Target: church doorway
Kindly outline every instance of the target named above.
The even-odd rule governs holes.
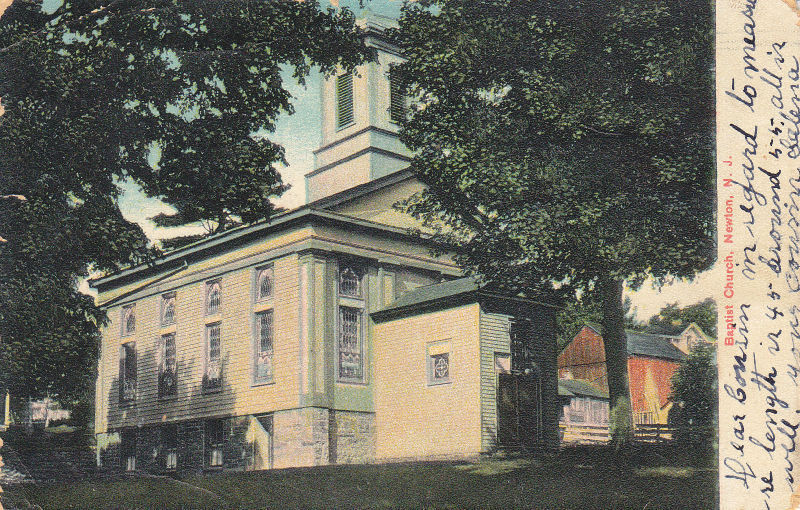
[[[535,373],[524,374],[502,373],[498,375],[497,405],[498,411],[498,428],[497,437],[499,446],[506,447],[520,447],[531,448],[537,444],[541,436],[541,397],[539,376]]]

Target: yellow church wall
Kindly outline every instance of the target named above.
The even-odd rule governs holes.
[[[414,178],[409,178],[391,185],[384,187],[372,193],[330,208],[340,213],[376,222],[403,228],[420,228],[422,224],[409,215],[395,209],[394,205],[423,190],[425,186]]]
[[[480,453],[481,447],[480,390],[479,304],[470,304],[454,308],[396,319],[375,325],[375,362],[374,366],[375,384],[376,459],[392,459],[412,457],[461,456]],[[442,384],[428,384],[427,356],[430,348],[441,348],[442,344],[449,348],[450,382]]]
[[[298,257],[294,254],[274,260],[274,297],[270,302],[254,305],[252,296],[255,268],[261,266],[249,266],[220,275],[221,295],[220,313],[206,317],[204,303],[207,279],[164,290],[176,292],[176,325],[164,328],[160,326],[161,292],[136,300],[136,329],[134,335],[121,337],[121,311],[125,301],[108,309],[110,323],[105,327],[97,387],[96,416],[97,433],[104,432],[109,428],[213,416],[239,415],[297,407],[299,402],[299,346],[297,340],[298,308]],[[274,309],[273,354],[274,380],[272,384],[253,385],[254,313],[267,308]],[[203,391],[202,384],[205,366],[206,324],[221,322],[222,389],[214,392]],[[163,398],[158,397],[159,344],[162,334],[173,333],[175,337],[177,364],[177,395]],[[119,403],[119,353],[121,344],[136,341],[137,363],[137,393],[135,403]]]
[[[259,413],[317,404],[317,396],[309,401],[309,396],[332,391],[330,403],[338,408],[371,411],[372,380],[370,355],[366,360],[367,385],[350,385],[333,382],[332,361],[336,333],[333,325],[336,314],[334,290],[322,291],[336,282],[336,264],[316,260],[306,288],[301,291],[302,267],[296,251],[311,249],[362,256],[404,269],[369,275],[370,290],[369,311],[378,310],[381,298],[386,304],[396,297],[395,293],[435,281],[438,273],[455,274],[457,270],[449,263],[443,264],[432,257],[424,246],[400,239],[353,232],[337,226],[307,226],[296,228],[190,263],[184,268],[170,270],[98,295],[98,303],[111,303],[107,309],[110,322],[103,330],[103,343],[96,387],[96,425],[98,433],[118,427],[205,417]],[[274,384],[252,386],[254,327],[253,285],[255,269],[269,263],[274,264],[275,296],[269,306],[274,306]],[[223,378],[223,389],[215,393],[203,393],[202,382],[205,366],[206,324],[221,321]],[[177,397],[162,399],[158,397],[159,346],[162,335],[175,332],[177,371]],[[136,341],[137,363],[137,403],[119,405],[119,369],[120,345]],[[213,317],[204,316],[206,282],[221,278],[221,313]],[[162,294],[176,291],[176,325],[162,329],[159,322]],[[121,338],[121,309],[134,302],[136,307],[136,332],[128,337]],[[309,328],[305,345],[299,341],[302,308]],[[365,322],[365,354],[369,354],[372,342],[371,320]],[[300,307],[303,292],[309,293],[309,303]]]

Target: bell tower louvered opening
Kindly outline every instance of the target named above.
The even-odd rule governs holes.
[[[405,95],[404,97],[396,72],[390,71],[389,79],[390,85],[390,120],[395,123],[399,123],[405,116]]]
[[[342,129],[349,126],[354,123],[353,100],[353,78],[352,74],[348,73],[337,76],[336,81],[336,121],[337,129]]]

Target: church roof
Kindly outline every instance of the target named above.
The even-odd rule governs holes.
[[[385,317],[399,315],[405,312],[432,306],[439,306],[444,303],[451,303],[458,302],[479,290],[481,286],[474,277],[464,277],[457,279],[430,285],[422,286],[407,292],[382,309],[372,314],[373,318],[377,320]]]
[[[329,196],[322,197],[308,204],[307,207],[318,209],[327,209],[356,199],[410,178],[414,175],[409,169],[404,169],[347,189]]]

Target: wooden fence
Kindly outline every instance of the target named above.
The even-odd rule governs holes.
[[[559,424],[562,443],[593,444],[605,443],[610,440],[609,426],[596,425],[564,424]],[[666,424],[635,424],[634,439],[639,442],[648,443],[663,443],[673,441],[677,436],[677,428]],[[701,435],[707,435],[709,431],[702,427],[691,427],[687,432],[689,436],[694,434]]]
[[[562,443],[568,443],[591,444],[608,442],[610,438],[608,426],[596,425],[560,424],[561,439]]]

